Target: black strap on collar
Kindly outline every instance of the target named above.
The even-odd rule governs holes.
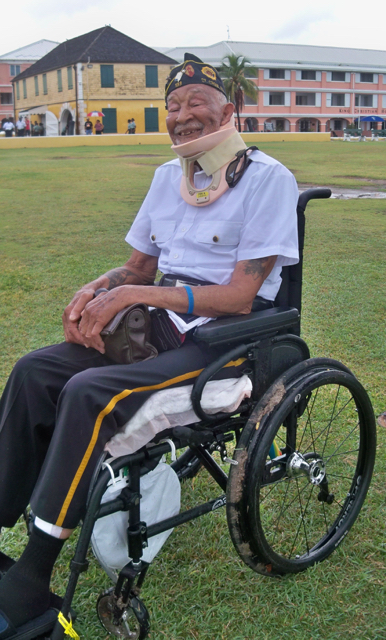
[[[226,172],[226,181],[229,187],[230,188],[234,188],[242,178],[246,170],[252,161],[248,156],[250,152],[258,150],[258,147],[254,146],[248,147],[250,148],[240,150],[236,153],[236,157],[228,166]]]

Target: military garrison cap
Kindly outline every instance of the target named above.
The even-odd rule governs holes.
[[[224,84],[217,71],[214,67],[201,61],[195,54],[185,53],[184,62],[178,65],[172,69],[166,81],[165,90],[165,101],[171,92],[180,87],[190,84],[199,84],[213,87],[222,93],[226,96]]]

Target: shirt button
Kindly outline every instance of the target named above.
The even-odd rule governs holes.
[[[174,254],[173,258],[174,256],[174,259],[176,259],[180,256],[178,254]]]
[[[184,227],[180,230],[183,232],[187,231],[186,230],[186,227]]]
[[[155,235],[152,235],[151,238],[152,241],[155,241],[156,237]]]
[[[213,240],[214,242],[218,242],[219,238],[216,234],[214,237],[213,235]]]

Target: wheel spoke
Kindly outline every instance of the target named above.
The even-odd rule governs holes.
[[[339,417],[342,412],[348,405],[352,400],[352,396],[347,402],[331,421],[329,423],[327,426],[325,426],[315,439],[314,444],[315,446],[316,441],[320,439],[322,437],[326,430],[330,430],[331,425],[333,421],[334,421]],[[304,450],[308,450],[309,446],[304,448]]]

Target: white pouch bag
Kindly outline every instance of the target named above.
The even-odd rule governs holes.
[[[140,517],[148,526],[178,514],[180,510],[181,490],[180,483],[174,470],[167,464],[161,461],[154,470],[140,478],[140,492],[142,496],[140,506]],[[101,518],[95,523],[91,540],[92,548],[96,558],[111,580],[116,583],[119,572],[129,561],[127,540],[128,512],[121,511]],[[171,529],[148,539],[148,547],[144,549],[142,559],[150,563],[160,550],[173,530]],[[116,498],[127,484],[127,477],[122,477],[109,485],[101,501],[103,503]]]

